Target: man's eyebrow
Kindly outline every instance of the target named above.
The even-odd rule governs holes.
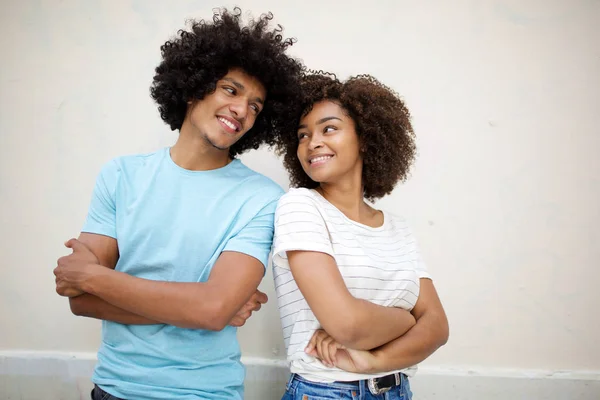
[[[244,85],[243,85],[239,82],[233,79],[228,77],[225,77],[222,79],[230,82],[239,89],[242,90],[246,89],[245,88]]]
[[[333,116],[328,116],[330,117],[325,117],[317,121],[316,124],[319,125],[330,120],[331,120],[335,119],[343,122],[340,118]],[[300,129],[307,128],[307,125],[306,124],[302,124],[297,127],[298,131]]]
[[[239,89],[241,90],[245,90],[245,86],[239,82],[233,79],[228,77],[225,77],[222,79],[230,82]],[[263,99],[259,97],[255,97],[253,100],[261,104],[262,105],[264,105],[264,101]]]

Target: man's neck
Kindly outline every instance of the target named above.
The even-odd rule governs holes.
[[[220,150],[211,145],[204,137],[189,135],[184,132],[181,132],[177,141],[170,149],[170,155],[173,162],[182,168],[194,171],[201,171],[217,169],[225,166],[231,162],[228,150]]]

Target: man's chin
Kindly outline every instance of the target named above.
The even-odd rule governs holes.
[[[218,145],[212,144],[215,149],[222,151],[227,151],[229,150],[231,146]]]
[[[239,138],[234,139],[236,140],[214,140],[210,138],[207,137],[206,139],[211,146],[219,150],[224,151],[228,150],[228,149],[236,143],[239,139]]]

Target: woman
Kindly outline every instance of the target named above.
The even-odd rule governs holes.
[[[415,375],[416,365],[448,341],[448,322],[430,276],[420,256],[415,240],[404,219],[374,208],[368,202],[390,193],[397,182],[405,180],[415,155],[415,142],[409,112],[398,95],[370,76],[358,76],[343,82],[328,74],[318,73],[304,77],[301,114],[296,134],[281,137],[278,145],[294,187],[280,199],[276,214],[273,260],[274,276],[286,349],[292,373],[283,399],[411,399],[408,376]]]

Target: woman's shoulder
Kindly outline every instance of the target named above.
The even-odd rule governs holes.
[[[295,221],[314,222],[323,220],[323,207],[317,193],[313,190],[304,188],[292,188],[280,198],[277,206],[276,217],[276,221]]]
[[[318,202],[318,197],[314,190],[305,188],[290,188],[288,192],[281,196],[279,200],[279,206],[290,204],[307,205],[317,206]]]
[[[383,213],[385,218],[390,222],[392,222],[397,225],[406,225],[407,223],[406,219],[403,215],[397,214],[396,212],[392,212],[388,211],[390,210],[384,209],[379,210]]]
[[[401,234],[405,239],[410,241],[413,234],[411,224],[405,216],[394,212],[390,212],[386,210],[381,210],[384,212],[385,224],[389,233],[394,234]]]

